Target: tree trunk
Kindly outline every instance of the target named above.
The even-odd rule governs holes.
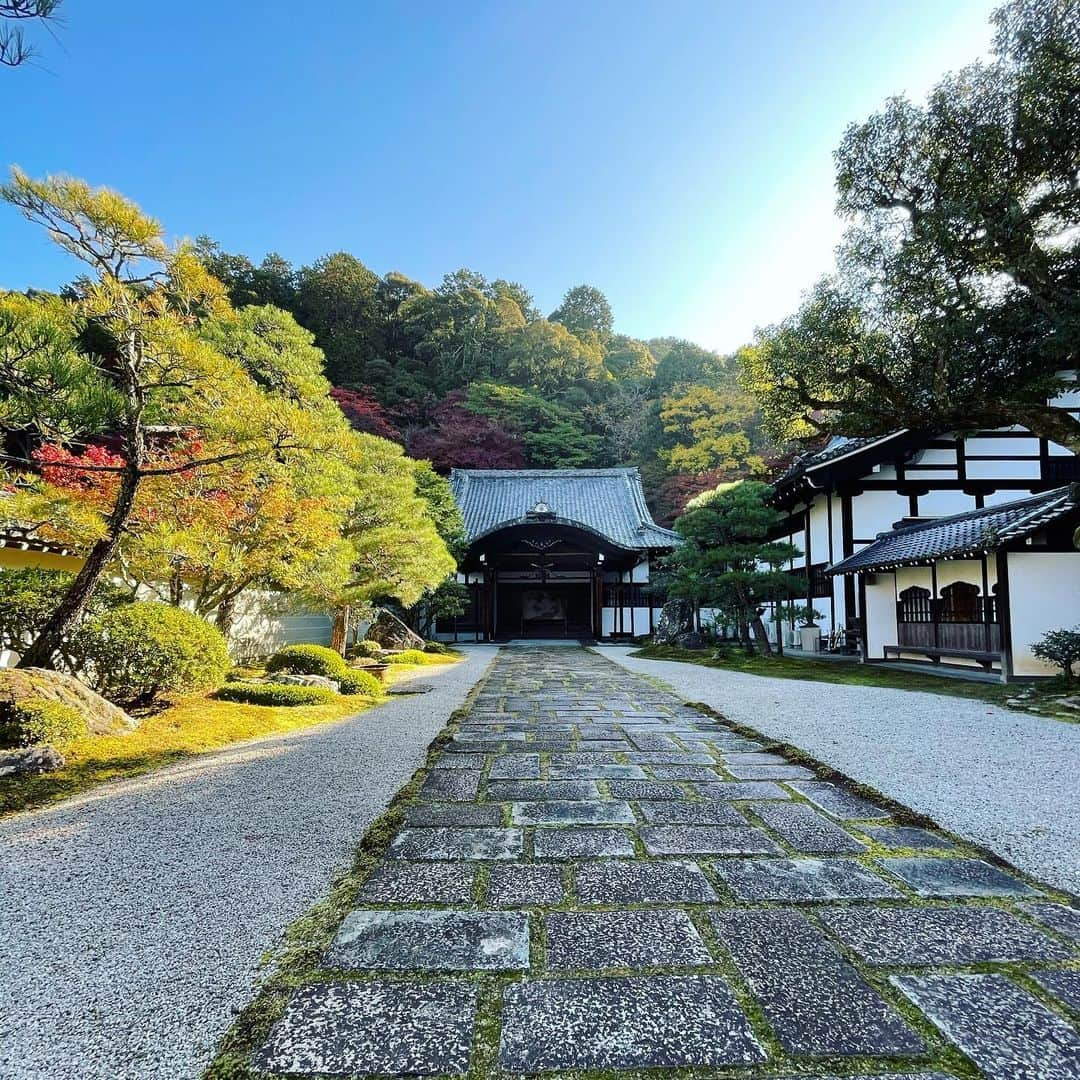
[[[174,606],[178,607],[182,604],[184,588],[182,578],[177,572],[171,576],[169,583],[169,603]]]
[[[38,636],[19,660],[18,668],[38,667],[53,668],[54,658],[71,629],[81,616],[94,590],[100,581],[119,544],[124,526],[130,515],[141,479],[141,475],[137,464],[123,472],[116,502],[108,519],[106,535],[95,543],[64,597],[46,622]]]
[[[333,619],[331,639],[331,647],[340,654],[344,655],[346,648],[350,610],[347,605],[336,610]]]
[[[215,619],[216,626],[227,638],[231,630],[235,614],[236,596],[231,596],[222,600],[217,609]]]
[[[738,598],[745,611],[749,614],[749,620],[755,640],[763,655],[771,656],[773,650],[756,604],[750,598],[741,584],[737,584],[735,587]]]

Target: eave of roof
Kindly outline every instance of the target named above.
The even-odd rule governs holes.
[[[881,535],[876,541],[826,570],[827,576],[889,570],[904,566],[923,565],[942,559],[979,556],[1026,537],[1072,513],[1080,514],[1080,485],[1074,484],[1023,499],[913,525]]]

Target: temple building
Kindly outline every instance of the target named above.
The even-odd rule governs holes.
[[[657,559],[678,545],[678,534],[655,524],[647,506],[637,468],[533,470],[453,470],[450,483],[465,520],[469,548],[459,567],[458,580],[469,588],[469,611],[460,617],[439,622],[438,637],[450,641],[485,641],[527,638],[619,639],[651,634],[664,599],[649,582]]]

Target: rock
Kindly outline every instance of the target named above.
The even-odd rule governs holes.
[[[19,775],[34,775],[63,768],[66,760],[57,750],[49,746],[34,746],[28,748],[4,751],[0,751],[0,778]]]
[[[404,683],[390,688],[387,692],[390,695],[408,695],[425,694],[431,692],[434,688],[433,684],[417,683]]]
[[[312,686],[330,690],[334,692],[338,692],[338,681],[322,676],[311,674],[292,674],[286,673],[276,674],[270,681],[292,685]]]
[[[0,668],[0,716],[8,708],[23,699],[35,697],[58,702],[74,708],[85,718],[91,735],[121,734],[138,728],[138,721],[88,687],[75,677],[67,673],[37,668]]]
[[[416,649],[423,650],[426,644],[425,640],[410,629],[399,619],[386,609],[381,609],[366,633],[366,640],[373,641],[384,649],[396,649],[401,650]]]
[[[677,639],[676,644],[680,647],[690,650],[703,650],[708,648],[708,643],[703,635],[695,631],[691,631],[680,635]]]
[[[663,607],[653,636],[654,644],[669,645],[677,644],[679,638],[693,632],[693,605],[687,600],[668,600]]]

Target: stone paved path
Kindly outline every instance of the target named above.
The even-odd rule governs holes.
[[[416,802],[339,928],[254,1055],[257,1072],[294,1075],[514,1075],[557,1071],[700,1070],[689,1075],[935,1078],[984,1076],[992,1080],[1075,1080],[1080,1077],[1080,910],[941,836],[892,821],[886,810],[791,763],[591,652],[567,649],[505,650],[427,776]]]

